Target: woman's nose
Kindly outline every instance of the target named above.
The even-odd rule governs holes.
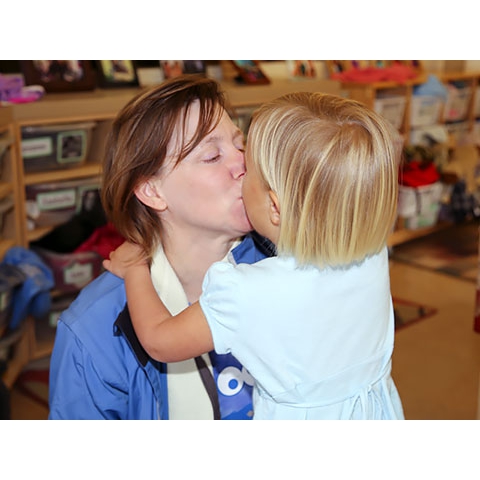
[[[235,178],[240,178],[244,175],[246,170],[245,165],[244,152],[239,150],[235,148],[232,154],[231,167],[232,176]]]

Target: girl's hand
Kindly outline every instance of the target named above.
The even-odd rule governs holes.
[[[119,247],[110,253],[109,259],[103,260],[103,267],[115,275],[124,279],[128,269],[140,266],[148,266],[147,260],[141,247],[129,242],[125,242]]]

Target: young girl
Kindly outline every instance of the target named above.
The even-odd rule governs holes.
[[[173,362],[196,356],[213,348],[219,353],[232,352],[254,378],[254,419],[403,419],[402,405],[391,375],[391,359],[394,341],[394,321],[389,279],[387,240],[396,216],[398,173],[401,145],[396,132],[388,122],[358,102],[322,93],[298,93],[284,96],[262,106],[254,115],[248,136],[243,196],[249,218],[255,230],[276,244],[278,256],[263,260],[253,265],[216,263],[207,271],[200,300],[174,317],[167,311],[152,287],[148,267],[139,248],[125,243],[104,263],[105,267],[125,279],[129,308],[137,335],[148,354],[160,361]]]

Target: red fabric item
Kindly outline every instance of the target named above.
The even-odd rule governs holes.
[[[93,251],[99,254],[104,259],[108,259],[110,252],[114,250],[124,242],[124,238],[119,234],[111,223],[107,223],[107,224],[96,229],[89,238],[78,247],[74,252],[76,253],[88,251]]]
[[[415,187],[433,184],[439,180],[440,176],[434,163],[425,164],[418,161],[410,161],[405,165],[400,173],[400,183],[405,186]]]
[[[403,83],[410,79],[416,78],[418,74],[412,67],[405,65],[395,64],[391,66],[383,68],[376,67],[358,68],[354,68],[331,76],[332,79],[344,82],[370,83],[384,81],[394,81],[399,83]]]

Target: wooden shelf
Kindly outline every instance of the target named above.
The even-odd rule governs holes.
[[[415,79],[407,80],[401,83],[394,81],[382,81],[369,83],[355,82],[342,82],[342,87],[348,90],[354,88],[358,88],[378,90],[392,89],[402,87],[409,87],[418,85],[426,82],[429,77],[425,74],[419,74]]]
[[[142,87],[128,89],[101,89],[85,92],[46,94],[40,101],[24,104],[19,104],[0,108],[0,132],[6,132],[12,139],[9,156],[10,169],[0,182],[0,198],[10,194],[15,197],[15,224],[9,232],[9,236],[0,242],[0,256],[15,244],[28,247],[29,243],[47,234],[53,227],[38,228],[32,231],[26,231],[25,186],[93,177],[101,175],[101,163],[105,139],[113,120],[124,105],[137,94],[143,91]],[[21,154],[21,132],[23,127],[31,126],[86,122],[95,121],[96,125],[93,130],[90,151],[85,164],[77,167],[33,173],[25,172]],[[254,107],[284,94],[299,91],[319,91],[343,96],[345,89],[355,93],[351,96],[372,106],[377,91],[401,89],[410,99],[414,85],[422,83],[427,79],[426,75],[402,84],[394,82],[379,82],[369,86],[321,79],[295,80],[284,78],[272,78],[271,84],[255,86],[238,84],[229,79],[220,83],[232,108]],[[55,329],[29,318],[25,323],[21,339],[16,346],[14,355],[7,371],[3,377],[7,386],[12,386],[21,370],[30,360],[50,355],[53,345]],[[436,226],[428,229],[414,230],[396,230],[389,238],[389,246],[393,246],[438,230],[445,226]],[[404,122],[403,133],[408,130],[408,123]],[[464,78],[457,75],[455,79]]]
[[[480,72],[447,72],[439,74],[440,79],[444,82],[456,81],[460,81],[476,79],[480,76]]]
[[[11,248],[15,246],[16,246],[16,242],[12,239],[3,239],[5,240],[0,240],[0,258],[3,258],[6,252]]]
[[[410,143],[412,128],[410,118],[413,93],[415,86],[424,83],[428,80],[429,72],[421,73],[416,79],[402,83],[394,82],[374,82],[370,83],[350,82],[342,82],[342,87],[348,92],[348,96],[364,103],[371,108],[375,108],[375,101],[380,93],[390,89],[392,94],[405,96],[405,111],[403,121],[399,131],[403,137],[406,144]],[[449,129],[454,126],[464,122],[472,134],[476,120],[474,108],[478,100],[477,97],[480,93],[478,88],[480,81],[480,72],[449,72],[436,75],[445,85],[456,81],[463,82],[472,89],[472,96],[469,102],[466,119],[458,121],[445,121],[443,107],[437,123],[443,125]],[[429,234],[445,227],[450,224],[439,224],[429,228],[414,230],[400,229],[393,232],[388,239],[389,246],[394,246]],[[448,146],[455,145],[457,135],[450,133]]]
[[[28,243],[38,240],[49,233],[49,232],[53,230],[54,226],[49,226],[47,227],[39,227],[34,229],[27,232],[27,239]]]
[[[10,239],[0,242],[0,254],[4,254],[10,247],[16,244],[26,247],[33,241],[42,237],[52,230],[53,226],[27,231],[25,187],[33,185],[94,177],[101,175],[101,161],[106,138],[112,122],[120,110],[132,97],[141,92],[141,88],[98,90],[86,92],[48,94],[36,102],[14,105],[0,109],[0,132],[8,132],[12,139],[12,157],[16,166],[14,181],[0,182],[0,197],[14,192],[16,200],[17,236],[15,241]],[[92,130],[89,152],[85,164],[75,167],[37,172],[25,172],[21,154],[21,142],[22,128],[29,126],[53,125],[88,122],[95,121],[95,126]],[[237,85],[234,81],[226,80],[221,84],[232,107],[246,107],[255,106],[286,93],[302,90],[330,92],[340,95],[341,90],[339,82],[327,80],[319,80],[300,82],[285,80],[273,80],[269,86],[251,86]],[[11,387],[24,366],[30,361],[50,355],[54,343],[55,330],[44,321],[38,321],[28,318],[22,332],[21,339],[15,347],[14,355],[3,378],[7,386]]]
[[[10,183],[4,182],[0,182],[0,199],[2,199],[13,192],[14,188],[14,186]]]
[[[11,389],[13,386],[18,376],[31,359],[32,348],[34,348],[34,339],[35,333],[33,319],[28,317],[27,319],[17,332],[11,334],[13,338],[11,338],[12,342],[11,346],[12,352],[12,357],[8,363],[7,370],[2,374],[2,379],[7,388]],[[7,339],[3,339],[4,343]]]
[[[446,222],[444,223],[439,223],[431,227],[412,230],[408,229],[400,229],[393,232],[389,237],[388,242],[388,246],[391,247],[401,244],[414,239],[419,238],[446,228],[452,225]]]
[[[240,85],[232,81],[225,81],[221,82],[222,87],[226,92],[229,101],[233,107],[240,107],[255,106],[274,99],[282,95],[299,91],[320,92],[329,93],[339,95],[341,94],[340,83],[332,80],[314,79],[301,80],[281,79],[272,79],[271,83],[267,85]]]
[[[143,89],[138,88],[126,89],[98,89],[93,91],[69,93],[48,93],[41,99],[35,102],[15,105],[11,107],[11,119],[20,126],[45,124],[43,123],[79,122],[110,118],[114,118],[117,113],[131,98]]]
[[[71,168],[60,170],[47,171],[25,174],[24,181],[25,185],[29,185],[47,183],[67,180],[71,180],[79,178],[85,178],[99,176],[101,173],[101,167],[100,163],[95,164],[91,163],[75,168]]]

